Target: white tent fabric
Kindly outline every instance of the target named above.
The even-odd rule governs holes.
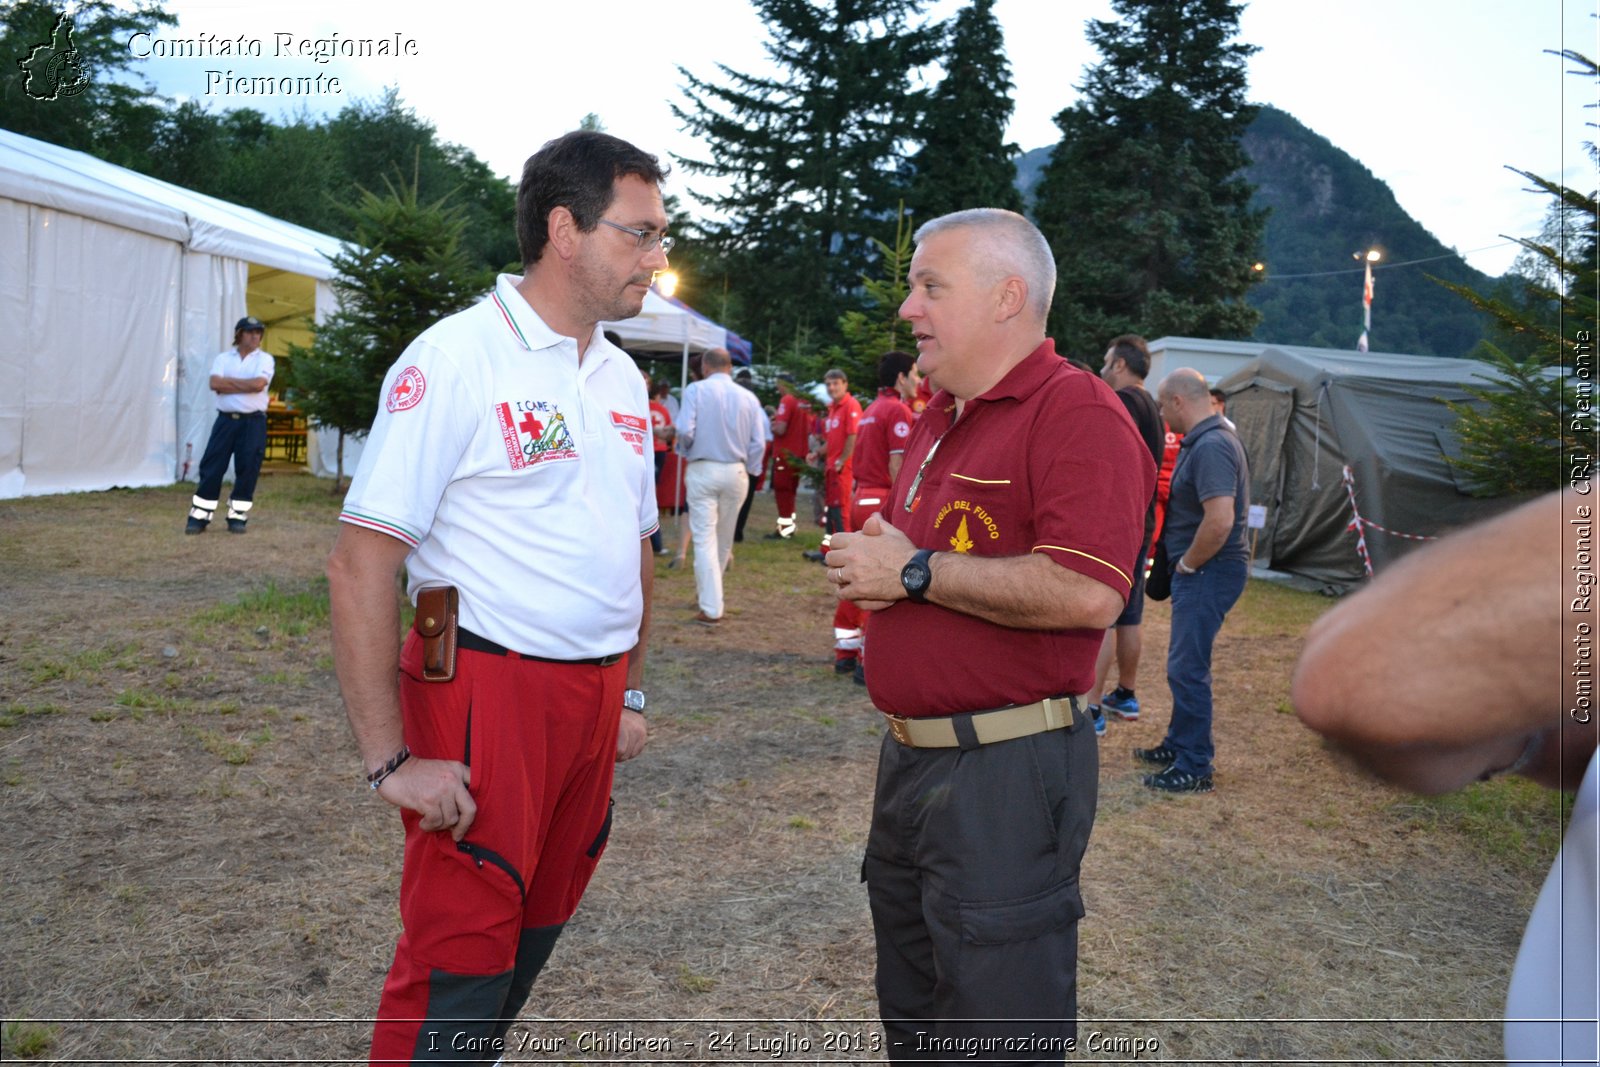
[[[601,323],[601,328],[616,332],[622,339],[624,348],[639,351],[684,353],[701,352],[726,345],[726,331],[720,326],[674,305],[652,288],[646,292],[643,310],[634,318]]]
[[[168,483],[193,476],[215,408],[207,384],[211,359],[232,341],[232,324],[247,312],[251,273],[285,272],[306,278],[304,308],[275,306],[265,343],[273,351],[274,322],[327,313],[326,288],[337,239],[110,165],[94,157],[0,130],[0,497]]]

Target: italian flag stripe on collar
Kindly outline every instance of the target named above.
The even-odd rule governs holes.
[[[508,308],[499,296],[498,292],[492,292],[491,297],[501,312],[507,324],[515,334],[526,350],[532,351],[531,346]]]

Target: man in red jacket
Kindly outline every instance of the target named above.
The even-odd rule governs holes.
[[[766,535],[766,539],[786,539],[792,537],[796,530],[795,505],[800,476],[797,465],[802,462],[808,451],[808,437],[813,415],[809,400],[796,392],[793,379],[781,374],[776,381],[782,398],[771,419],[773,457],[772,482],[777,511],[776,530]]]
[[[878,395],[863,413],[854,461],[856,479],[851,508],[852,529],[859,529],[866,517],[881,507],[900,468],[907,440],[916,417],[909,405],[916,396],[922,380],[916,368],[916,357],[904,352],[892,351],[883,356],[878,363]],[[840,600],[835,619],[836,630],[859,629],[863,643],[854,666],[853,678],[859,684],[865,684],[864,672],[867,613],[846,600]]]

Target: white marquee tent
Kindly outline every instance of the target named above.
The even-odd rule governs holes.
[[[0,130],[0,497],[164,484],[194,476],[215,410],[207,379],[212,357],[231,343],[233,324],[248,312],[267,323],[266,350],[282,355],[288,342],[308,343],[307,321],[319,321],[334,308],[329,257],[338,251],[338,239],[108,164],[94,157]]]

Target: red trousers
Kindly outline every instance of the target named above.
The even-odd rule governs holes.
[[[610,798],[626,661],[607,666],[558,664],[464,650],[458,654],[456,678],[448,684],[421,682],[420,641],[413,631],[402,650],[400,688],[405,738],[415,757],[467,763],[478,815],[459,845],[447,831],[422,833],[418,814],[404,810],[405,848],[400,897],[403,930],[381,998],[371,1051],[372,1063],[388,1063],[479,1055],[490,1063],[504,1051],[503,1040],[566,921],[572,916],[605,847],[611,825]]]
[[[777,514],[781,518],[789,519],[795,516],[796,499],[800,478],[799,474],[786,466],[780,457],[774,464],[772,478]]]
[[[835,651],[836,659],[846,659],[864,656],[864,631],[868,614],[851,601],[840,599],[835,606],[834,625],[836,641]],[[858,488],[853,501],[847,498],[842,509],[843,529],[847,532],[858,532],[868,516],[878,511],[878,504],[867,504],[866,501],[875,498],[881,501],[887,497],[888,489]]]

